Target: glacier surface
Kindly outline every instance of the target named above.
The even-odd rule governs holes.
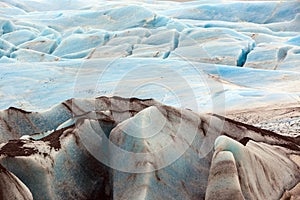
[[[299,108],[300,96],[300,2],[295,0],[285,1],[164,1],[147,0],[143,1],[53,0],[1,0],[0,5],[0,194],[0,199],[128,199],[132,200],[171,199],[231,199],[291,199],[300,197],[300,112]]]
[[[116,95],[125,97],[154,98],[166,104],[200,111],[213,112],[212,101],[222,101],[228,111],[243,109],[245,104],[251,108],[280,104],[299,104],[299,51],[299,2],[295,1],[282,2],[274,1],[262,2],[210,1],[179,2],[157,1],[127,2],[113,1],[100,2],[91,0],[85,2],[77,1],[32,1],[6,0],[1,2],[0,25],[1,34],[0,41],[1,84],[0,93],[1,101],[0,108],[4,109],[11,106],[33,110],[43,110],[72,97],[85,98],[92,98],[103,95],[110,96]],[[197,106],[190,104],[190,95],[176,83],[180,77],[186,83],[197,102]],[[116,88],[116,85],[129,85],[125,88]],[[177,98],[182,98],[185,103],[179,102]]]

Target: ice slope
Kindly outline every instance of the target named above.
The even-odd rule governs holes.
[[[1,165],[0,166],[0,198],[3,199],[9,199],[28,200],[33,200],[32,194],[31,193],[29,189],[13,174],[6,169]]]
[[[34,199],[164,199],[168,198],[181,199],[191,199],[196,198],[217,199],[214,194],[224,195],[233,191],[239,191],[241,197],[247,199],[266,198],[270,196],[275,199],[279,199],[285,190],[290,190],[300,181],[299,158],[299,138],[279,135],[275,133],[257,128],[215,115],[201,115],[186,109],[179,109],[161,104],[153,100],[127,99],[116,97],[111,98],[103,97],[102,98],[86,100],[75,99],[65,102],[46,113],[29,113],[22,110],[10,110],[17,114],[11,116],[11,121],[1,120],[9,126],[15,121],[19,121],[19,127],[29,127],[27,133],[27,139],[14,139],[3,143],[0,148],[0,163],[19,178],[30,190]],[[51,120],[51,124],[65,124],[64,126],[50,127],[46,130],[56,129],[46,136],[40,138],[35,129],[44,122]],[[72,115],[73,122],[66,125],[60,117],[56,118],[52,116],[68,112]],[[4,127],[8,134],[24,134],[23,130],[11,125],[11,129]],[[223,167],[224,162],[228,164],[237,163],[233,171]],[[227,184],[233,176],[238,176],[233,183]],[[225,192],[221,188],[232,188]],[[216,181],[220,178],[225,181]],[[34,119],[40,119],[39,123]]]

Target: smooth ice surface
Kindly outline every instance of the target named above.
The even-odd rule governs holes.
[[[84,62],[80,61],[73,61],[69,63],[45,63],[41,64],[33,63],[2,63],[1,80],[3,86],[0,91],[2,109],[12,106],[34,110],[41,110],[52,106],[72,97],[82,98],[86,97],[90,98],[105,95],[111,96],[115,95],[127,97],[134,96],[141,98],[154,98],[166,104],[195,110],[211,112],[220,109],[242,109],[246,103],[249,108],[273,104],[298,103],[300,90],[298,89],[300,73],[285,71],[253,70],[249,68],[233,68],[229,66],[198,63],[193,63],[182,61],[134,58],[122,58],[112,62],[108,59],[92,60]]]

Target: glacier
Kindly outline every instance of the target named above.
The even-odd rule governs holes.
[[[2,100],[0,107],[4,109],[13,106],[26,109],[39,110],[46,109],[67,99],[75,97],[84,98],[113,95],[130,97],[127,91],[119,93],[105,80],[90,85],[90,80],[106,78],[103,69],[116,70],[112,74],[121,73],[128,79],[126,74],[132,73],[134,66],[141,68],[155,65],[160,74],[170,73],[162,67],[171,65],[177,70],[173,72],[188,80],[189,87],[199,96],[212,96],[216,93],[227,97],[223,100],[229,111],[236,110],[246,104],[254,107],[272,105],[282,102],[286,104],[297,104],[299,100],[298,82],[291,78],[299,76],[299,32],[297,24],[299,20],[299,5],[297,1],[281,2],[274,1],[266,2],[227,2],[222,4],[218,1],[206,2],[183,2],[185,3],[159,1],[151,2],[128,2],[108,1],[103,5],[91,0],[84,4],[78,1],[67,2],[47,1],[10,1],[2,1],[0,51],[1,83],[7,87],[1,87],[0,94]],[[157,92],[158,97],[144,92],[133,94],[140,98],[155,98],[169,105],[179,106],[173,101],[169,102],[164,96],[165,90],[160,87],[161,92]],[[259,76],[261,84],[258,88],[255,81],[249,81],[245,84],[239,83],[242,75],[252,73],[246,79]],[[202,89],[206,81],[224,88],[207,95],[206,87]],[[201,80],[195,83],[190,83],[190,77],[196,73],[200,73]],[[198,105],[206,105],[209,100],[196,97]],[[180,96],[185,96],[184,92],[172,85],[172,90]],[[279,81],[272,81],[272,86],[265,88],[270,78]],[[124,80],[126,84],[141,85],[137,82]],[[39,101],[39,95],[48,96],[43,102]],[[139,77],[147,76],[149,72],[141,71]],[[110,77],[110,82],[121,82],[114,77]],[[79,80],[81,85],[78,92],[76,86]],[[85,74],[85,70],[91,70],[95,73]],[[161,78],[171,79],[172,75],[167,75]],[[8,84],[14,79],[13,89]],[[235,77],[224,74],[242,74]],[[153,68],[150,74],[156,75]],[[189,68],[185,73],[184,66]],[[26,86],[27,90],[18,86]],[[45,69],[49,73],[43,73]],[[97,84],[103,88],[98,88]]]
[[[297,199],[300,195],[300,88],[300,42],[300,4],[297,0],[281,1],[237,1],[233,0],[169,1],[147,0],[143,1],[53,0],[1,0],[0,6],[0,199],[134,199],[138,200],[165,199]]]
[[[291,189],[300,180],[299,145],[299,137],[284,136],[273,132],[261,129],[214,114],[199,114],[187,109],[179,109],[164,105],[152,99],[144,100],[134,98],[102,97],[95,99],[74,99],[63,102],[46,113],[28,112],[11,108],[5,111],[17,113],[6,118],[1,117],[1,129],[7,130],[7,138],[2,138],[3,144],[0,148],[0,163],[23,181],[30,190],[34,199],[115,199],[164,199],[168,198],[189,199],[196,198],[217,199],[219,195],[224,193],[223,188],[228,188],[224,195],[229,195],[227,199],[231,197],[231,192],[239,191],[240,199],[273,198],[279,198],[286,189]],[[22,127],[29,127],[33,132],[50,119],[52,125],[61,123],[62,119],[50,116],[70,112],[69,119],[76,119],[62,127],[48,127],[54,131],[41,138],[37,133],[31,134],[31,138],[20,139],[11,133],[20,135],[24,134]],[[222,162],[226,164],[232,163],[233,171],[223,166]],[[229,179],[235,175],[235,184]],[[13,125],[16,121],[20,122],[18,127]]]

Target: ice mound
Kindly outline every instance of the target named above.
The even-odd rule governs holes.
[[[20,179],[28,188],[35,199],[166,199],[170,198],[181,199],[191,199],[196,198],[217,199],[221,195],[226,199],[231,199],[232,195],[240,199],[247,199],[266,198],[279,199],[286,190],[291,190],[300,180],[299,145],[298,140],[288,136],[284,136],[225,118],[217,115],[199,114],[186,109],[178,109],[164,105],[151,99],[143,100],[135,98],[105,97],[94,99],[71,99],[44,112],[28,112],[12,108],[2,112],[7,114],[7,118],[1,118],[1,130],[6,130],[6,138],[2,138],[0,150],[0,164]],[[31,198],[27,189],[23,185],[25,192],[21,194],[24,199]],[[14,188],[3,188],[8,192],[12,193]],[[22,139],[17,139],[23,134],[28,134]],[[7,180],[7,184],[13,184],[13,180]]]

